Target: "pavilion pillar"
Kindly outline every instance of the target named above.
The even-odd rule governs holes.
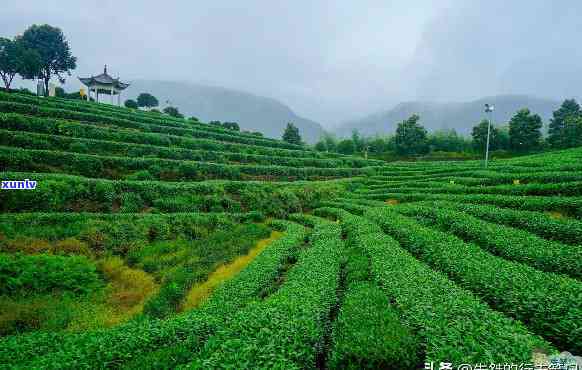
[[[118,94],[117,100],[118,106],[121,106],[121,89],[118,93]]]
[[[111,87],[110,92],[110,102],[113,106],[114,102],[114,92],[113,87]]]

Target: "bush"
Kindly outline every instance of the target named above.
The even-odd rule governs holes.
[[[140,196],[135,193],[130,192],[121,194],[121,207],[119,211],[123,213],[136,213],[141,211],[144,207],[144,203]]]
[[[85,257],[79,256],[69,257],[39,254],[31,256],[19,254],[8,255],[0,253],[0,294],[12,295],[17,294],[25,295],[33,293],[42,293],[62,291],[68,291],[79,294],[87,294],[101,285],[96,271],[95,265]]]
[[[371,210],[365,214],[372,219],[377,220],[384,230],[400,241],[401,245],[420,259],[434,268],[448,274],[452,280],[476,293],[497,310],[505,313],[509,316],[526,323],[531,330],[547,338],[564,350],[576,352],[582,351],[582,324],[578,318],[582,316],[582,302],[578,299],[582,294],[582,282],[562,275],[543,272],[522,264],[509,261],[491,254],[472,244],[466,243],[451,235],[424,227],[409,218],[399,215],[392,209],[385,207],[382,209]],[[539,305],[540,300],[551,300],[553,305]]]
[[[392,309],[385,294],[373,284],[365,282],[359,282],[349,286],[333,330],[333,338],[334,344],[329,366],[335,369],[412,369],[417,367],[420,362],[418,355],[420,351],[419,345],[412,330],[401,324],[401,319],[394,309]]]
[[[69,145],[69,151],[79,153],[89,153],[89,149],[87,145],[83,143],[75,142],[74,142]]]
[[[154,180],[155,178],[149,171],[145,170],[140,170],[142,171],[137,171],[132,174],[127,176],[126,179],[129,180],[145,181]]]
[[[425,361],[441,361],[445,358],[451,363],[480,363],[512,362],[518,363],[531,361],[532,353],[537,350],[555,351],[550,345],[539,337],[531,334],[521,323],[493,310],[473,294],[455,284],[445,275],[432,269],[404,250],[395,240],[384,234],[378,226],[365,218],[352,215],[346,211],[326,208],[318,210],[318,214],[332,215],[340,219],[348,235],[348,242],[361,249],[370,259],[371,276],[379,285],[400,315],[404,323],[415,328],[423,328],[417,332],[424,342]],[[389,224],[393,218],[383,212],[388,212],[387,206],[382,209],[369,210],[367,216],[376,221],[382,213],[382,224]],[[411,241],[416,235],[409,229],[403,229],[403,233],[409,234]],[[488,341],[481,340],[483,332],[488,333]]]
[[[75,238],[69,238],[56,242],[52,249],[53,253],[57,254],[72,255],[83,255],[89,257],[93,255],[87,243],[80,241]]]

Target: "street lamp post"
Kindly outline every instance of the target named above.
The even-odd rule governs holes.
[[[490,115],[488,121],[488,127],[486,145],[486,149],[484,167],[487,168],[488,164],[489,155],[490,135],[492,123],[492,116],[494,108],[494,106],[489,104],[485,104],[485,114],[490,113]]]

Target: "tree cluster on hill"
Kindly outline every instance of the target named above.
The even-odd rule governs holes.
[[[488,130],[490,130],[490,151],[510,154],[523,154],[541,151],[547,149],[559,149],[582,146],[582,109],[574,99],[564,101],[560,108],[554,111],[546,138],[542,132],[543,124],[541,117],[524,108],[516,112],[505,125],[490,125],[486,118],[472,128],[471,138],[466,138],[460,135],[454,130],[441,130],[430,133],[420,124],[421,117],[414,115],[398,124],[394,135],[388,136],[363,137],[356,129],[350,138],[339,140],[329,134],[325,134],[314,146],[316,151],[335,152],[348,155],[361,155],[367,158],[369,154],[385,159],[427,156],[464,159],[479,156],[485,152]]]
[[[552,148],[568,148],[582,146],[582,111],[580,105],[573,99],[565,100],[559,109],[553,112],[553,117],[550,121],[547,141]]]
[[[184,118],[184,117],[179,111],[177,107],[175,107],[169,106],[165,108],[164,107],[163,112],[173,117],[178,118]]]
[[[292,123],[288,123],[284,132],[282,136],[282,139],[287,142],[292,144],[301,145],[302,143],[302,139],[299,133],[299,129]]]
[[[157,98],[149,93],[140,93],[137,98],[136,102],[137,102],[138,107],[150,109],[158,106],[159,102]]]
[[[209,124],[214,125],[228,129],[236,131],[240,131],[240,127],[239,127],[238,123],[234,122],[226,122],[214,121],[210,121]]]
[[[41,25],[35,24],[26,29],[23,34],[12,39],[0,38],[0,75],[7,91],[16,75],[20,75],[24,79],[42,79],[45,87],[45,95],[48,95],[49,82],[55,75],[61,83],[65,82],[64,74],[71,76],[70,71],[76,68],[76,58],[72,55],[68,41],[60,29],[47,24]]]

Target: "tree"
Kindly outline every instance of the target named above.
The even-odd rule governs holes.
[[[460,135],[453,129],[449,130],[438,130],[428,136],[428,142],[430,147],[432,151],[457,152],[462,152],[467,151],[470,147],[470,143],[467,139]]]
[[[354,143],[352,139],[344,139],[337,144],[337,152],[342,154],[349,155],[353,154],[355,151],[355,147]]]
[[[179,112],[178,108],[169,106],[167,108],[166,106],[163,110],[164,113],[169,115],[173,117],[180,118],[184,118],[184,116]]]
[[[325,141],[326,150],[329,152],[333,152],[337,151],[337,140],[332,134],[325,132],[323,137],[324,143]]]
[[[14,77],[18,72],[18,57],[15,45],[13,41],[9,39],[4,38],[0,38],[0,75],[4,83],[6,91],[8,91]]]
[[[486,149],[488,127],[489,125],[489,121],[484,119],[477,125],[473,127],[471,135],[473,140],[473,146],[475,150],[481,153],[485,153]],[[493,125],[491,125],[490,136],[490,142],[489,149],[492,150],[500,149],[499,146],[499,130]]]
[[[389,147],[388,142],[387,140],[379,136],[375,137],[369,141],[369,151],[375,154],[380,154],[389,151]]]
[[[570,116],[566,118],[565,123],[563,130],[564,135],[564,139],[562,142],[563,147],[566,148],[578,147],[582,146],[582,116]]]
[[[238,123],[234,122],[224,122],[222,125],[224,128],[236,131],[240,131],[240,127],[239,127]]]
[[[15,75],[20,74],[23,76],[34,76],[38,75],[40,59],[39,55],[36,51],[25,48],[21,41],[14,41],[4,38],[0,38],[0,76],[4,83],[6,90],[8,91]]]
[[[131,99],[129,99],[124,102],[124,106],[131,109],[137,109],[139,108],[138,104],[135,100]]]
[[[159,105],[158,99],[152,95],[148,93],[142,93],[138,95],[137,101],[138,107],[144,107],[148,109],[150,109]]]
[[[316,151],[323,152],[327,152],[327,148],[326,144],[324,140],[320,140],[315,144],[314,148]]]
[[[415,114],[409,118],[399,123],[396,132],[395,138],[396,152],[401,155],[416,155],[428,153],[429,149],[426,129],[418,123],[420,117]]]
[[[547,141],[553,148],[566,148],[567,147],[568,138],[565,131],[566,121],[569,118],[582,117],[582,111],[580,105],[573,99],[567,99],[562,104],[559,109],[553,112],[553,118],[550,120]]]
[[[189,118],[191,120],[195,122],[199,122],[199,119],[197,117],[193,116]]]
[[[536,114],[532,114],[527,107],[518,111],[511,119],[509,123],[510,150],[523,153],[538,149],[540,148],[542,136],[541,129],[543,125],[541,117]]]
[[[351,138],[354,144],[355,150],[357,152],[362,152],[363,150],[363,141],[361,136],[358,130],[353,128]]]
[[[285,141],[292,144],[301,145],[302,141],[301,137],[299,133],[299,129],[292,123],[288,123],[282,137],[284,141]]]
[[[59,82],[64,83],[65,81],[63,74],[71,75],[70,71],[76,68],[76,58],[72,55],[67,39],[59,28],[46,25],[32,25],[21,36],[16,39],[17,42],[21,42],[25,49],[34,50],[38,55],[38,70],[23,71],[22,77],[26,79],[39,78],[44,81],[45,89],[45,95],[48,95],[49,83],[52,76],[57,76]]]

